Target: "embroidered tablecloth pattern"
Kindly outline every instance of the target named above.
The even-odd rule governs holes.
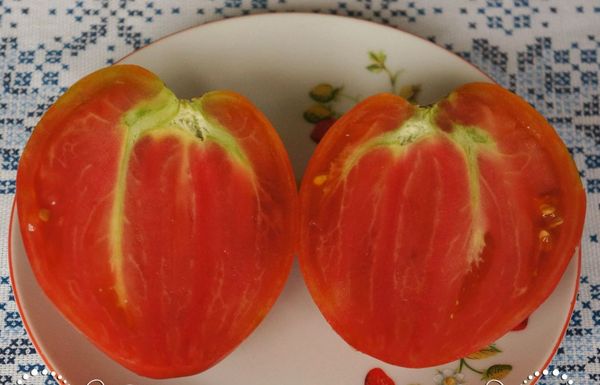
[[[9,278],[7,251],[7,239],[10,211],[15,189],[15,176],[21,150],[40,116],[67,87],[85,74],[112,63],[128,53],[170,33],[209,21],[235,16],[276,11],[316,12],[345,15],[395,26],[428,39],[460,55],[504,85],[527,99],[555,126],[573,154],[588,194],[588,214],[582,242],[583,260],[578,301],[565,338],[550,366],[570,375],[576,384],[600,384],[600,144],[600,0],[471,0],[457,1],[341,0],[337,1],[293,0],[216,0],[204,1],[88,0],[66,1],[0,0],[0,186],[0,384],[16,384],[23,374],[44,366],[27,336],[15,304]],[[51,377],[37,376],[26,384],[55,384]],[[559,383],[541,380],[541,384]]]

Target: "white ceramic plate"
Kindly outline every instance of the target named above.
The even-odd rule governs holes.
[[[401,69],[396,88],[420,84],[419,103],[429,103],[437,100],[459,85],[471,81],[491,81],[485,75],[463,60],[427,41],[398,30],[354,19],[310,14],[270,14],[228,20],[207,24],[172,35],[126,57],[123,62],[143,65],[156,73],[181,97],[193,97],[214,89],[232,89],[249,97],[273,122],[289,151],[296,173],[299,178],[315,146],[309,137],[312,126],[303,119],[303,112],[313,104],[307,93],[316,84],[324,82],[343,87],[342,93],[351,97],[364,97],[377,92],[390,90],[390,80],[384,71],[377,73],[365,69],[374,60],[368,53],[381,51],[387,54],[385,64],[391,73]],[[371,368],[381,367],[399,384],[440,384],[444,375],[473,384],[485,383],[481,375],[463,365],[461,376],[452,374],[460,363],[451,363],[436,368],[406,369],[389,365],[355,351],[333,332],[312,301],[295,266],[284,292],[266,319],[250,337],[222,362],[202,374],[185,378],[155,381],[137,376],[108,359],[61,317],[44,295],[35,280],[25,254],[15,217],[11,226],[11,274],[18,305],[32,339],[48,365],[72,384],[85,384],[94,379],[101,379],[106,385],[143,384],[262,385],[363,385],[365,375]],[[501,352],[483,359],[466,361],[475,370],[483,371],[494,365],[509,365],[513,368],[503,380],[504,384],[519,384],[525,377],[548,364],[564,333],[576,296],[580,259],[574,257],[555,292],[532,316],[525,330],[508,334],[496,343]],[[341,97],[330,106],[339,114],[354,103],[350,97]]]

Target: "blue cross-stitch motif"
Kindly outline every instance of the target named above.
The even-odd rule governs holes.
[[[600,248],[598,238],[600,226],[600,31],[600,2],[593,0],[570,1],[552,0],[475,0],[456,2],[437,0],[404,1],[384,0],[299,1],[295,0],[213,0],[205,2],[140,0],[78,0],[70,2],[30,2],[15,0],[0,0],[0,160],[0,199],[0,207],[6,215],[15,189],[17,167],[22,148],[40,117],[74,80],[93,69],[113,63],[132,50],[142,47],[169,33],[206,22],[223,18],[274,11],[300,11],[344,15],[398,27],[428,39],[468,60],[501,84],[525,98],[543,114],[564,139],[579,169],[588,200],[588,220],[581,245],[584,262],[578,299],[566,335],[551,366],[567,373],[580,385],[600,383],[600,334]],[[14,384],[22,373],[41,368],[42,363],[28,338],[17,310],[9,280],[5,245],[0,263],[0,384]],[[56,385],[51,377],[39,378],[37,384]],[[541,379],[539,385],[554,385],[551,380]],[[6,229],[0,235],[6,239]]]

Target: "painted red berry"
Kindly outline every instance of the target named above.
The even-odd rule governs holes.
[[[395,385],[395,382],[380,368],[374,368],[369,371],[365,379],[365,385]]]
[[[312,131],[310,136],[312,140],[316,143],[320,143],[319,142],[323,137],[329,128],[335,123],[336,119],[334,118],[329,118],[320,121],[315,124]]]

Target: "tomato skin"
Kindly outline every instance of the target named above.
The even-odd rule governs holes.
[[[523,321],[547,298],[558,283],[580,240],[585,213],[585,194],[574,162],[554,129],[526,101],[494,84],[472,83],[459,88],[435,106],[417,109],[400,97],[387,94],[372,96],[357,105],[330,128],[312,157],[301,185],[300,265],[312,297],[333,329],[354,348],[388,363],[408,367],[427,367],[454,361],[493,342]]]
[[[335,123],[336,119],[334,118],[330,118],[328,119],[322,120],[316,123],[313,128],[310,135],[311,139],[316,143],[319,143],[329,128]]]
[[[521,331],[527,328],[528,322],[528,318],[527,318],[524,320],[519,324],[510,331]]]
[[[111,358],[140,375],[155,378],[168,378],[194,374],[209,368],[225,357],[254,330],[275,302],[290,271],[297,232],[297,196],[292,169],[280,139],[266,118],[243,96],[227,91],[215,91],[189,102],[179,101],[154,74],[137,66],[119,65],[100,70],[79,81],[52,106],[38,124],[23,152],[17,175],[17,209],[25,248],[37,280],[54,305],[82,333]]]

